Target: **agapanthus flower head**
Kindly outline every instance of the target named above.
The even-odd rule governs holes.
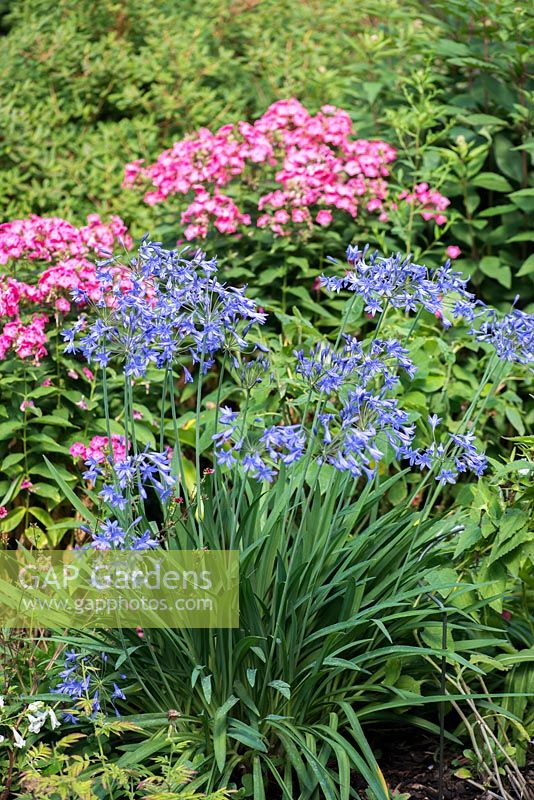
[[[159,542],[148,529],[139,532],[138,526],[141,521],[141,517],[137,517],[127,528],[123,528],[116,519],[107,519],[100,523],[96,531],[92,532],[92,538],[90,544],[91,549],[104,551],[115,550],[145,550],[159,548]]]
[[[101,711],[106,710],[108,702],[117,715],[121,715],[115,704],[117,700],[126,700],[126,695],[116,681],[126,679],[125,675],[116,676],[111,670],[109,659],[106,654],[94,655],[83,655],[74,651],[67,651],[64,655],[64,668],[59,674],[61,680],[49,690],[66,701],[68,699],[69,705],[63,712],[63,719],[74,724],[78,723],[78,716],[85,707],[86,702],[90,704],[92,718]],[[52,727],[57,727],[58,722],[54,715],[51,719]]]
[[[128,267],[120,267],[120,280],[117,280],[117,269],[112,261],[100,266],[99,277],[102,298],[97,304],[98,319],[84,330],[77,345],[75,329],[63,332],[68,352],[80,350],[87,359],[104,367],[114,355],[123,361],[125,375],[132,377],[143,377],[149,367],[167,368],[178,358],[202,365],[204,373],[210,368],[217,352],[246,349],[246,336],[251,326],[265,321],[266,315],[258,311],[254,301],[246,297],[244,288],[230,287],[217,281],[217,259],[207,259],[204,253],[197,251],[186,259],[186,251],[166,250],[158,244],[145,241]]]
[[[399,371],[403,369],[411,378],[415,373],[415,368],[408,356],[408,351],[398,341],[375,339],[365,346],[355,337],[344,336],[342,348],[336,348],[326,342],[317,344],[306,355],[303,350],[293,352],[297,361],[296,372],[317,391],[327,393],[338,392],[343,385],[368,386],[371,382],[376,386],[385,387],[386,390],[392,389],[399,381]]]
[[[282,464],[289,466],[299,461],[307,451],[321,463],[328,463],[340,471],[350,472],[355,478],[365,475],[371,479],[388,446],[396,453],[411,443],[416,431],[407,414],[399,406],[398,400],[390,395],[397,385],[401,370],[413,378],[415,368],[401,344],[394,340],[375,339],[364,344],[354,337],[346,336],[338,349],[326,342],[317,344],[308,352],[296,351],[296,373],[302,380],[302,390],[316,407],[328,401],[328,409],[318,413],[316,428],[312,430],[302,422],[297,424],[279,424],[262,429],[262,418],[247,427],[245,436],[236,412],[224,408],[220,415],[221,429],[213,437],[218,465],[232,467],[239,462],[244,470],[258,480],[271,481]]]
[[[532,367],[534,366],[534,315],[514,308],[507,314],[501,315],[493,309],[487,308],[478,316],[483,320],[478,329],[473,329],[474,334],[478,340],[489,344],[493,347],[500,358],[506,361],[513,362]]]
[[[323,413],[319,418],[323,448],[319,460],[330,464],[340,471],[348,471],[355,479],[365,474],[369,479],[375,475],[378,464],[383,458],[388,445],[396,455],[412,442],[415,434],[415,426],[410,423],[409,414],[400,408],[398,400],[392,397],[386,397],[384,391],[376,393],[360,386],[350,390],[335,411]]]
[[[410,258],[399,253],[386,257],[370,251],[368,245],[361,249],[356,246],[349,246],[347,253],[349,268],[343,276],[322,276],[321,283],[328,290],[338,292],[344,289],[359,294],[365,300],[365,311],[371,316],[381,313],[389,306],[410,313],[423,308],[441,320],[444,326],[450,326],[449,317],[466,316],[475,305],[474,295],[466,289],[467,281],[460,272],[452,270],[448,261],[442,266],[436,269],[414,263]]]
[[[471,472],[480,478],[487,468],[487,458],[483,453],[479,452],[475,444],[475,435],[471,432],[464,434],[447,433],[447,439],[441,442],[433,441],[428,447],[414,448],[410,445],[402,447],[398,454],[400,458],[409,461],[411,466],[416,466],[421,470],[435,470],[437,474],[435,479],[442,484],[455,484],[460,473]],[[429,420],[434,437],[441,420],[434,414]]]
[[[219,419],[224,428],[213,436],[217,463],[232,468],[239,460],[244,471],[259,481],[272,482],[281,464],[290,465],[302,458],[307,441],[304,428],[300,425],[277,425],[266,428],[251,425],[248,429],[246,441],[240,434],[241,427],[238,421],[238,414],[225,407],[221,412]]]
[[[233,365],[237,374],[236,376],[241,387],[246,390],[250,390],[255,386],[263,381],[266,376],[269,375],[270,365],[269,359],[260,351],[260,354],[252,357],[240,360],[235,356]]]
[[[172,473],[171,466],[172,451],[167,450],[162,453],[150,450],[147,446],[144,450],[136,454],[127,455],[124,449],[121,460],[112,461],[109,456],[104,459],[88,456],[85,462],[87,468],[83,474],[85,479],[94,482],[102,479],[103,484],[99,494],[106,503],[112,508],[124,510],[130,503],[129,497],[135,496],[143,500],[147,498],[147,487],[151,486],[163,504],[170,499],[176,480]]]

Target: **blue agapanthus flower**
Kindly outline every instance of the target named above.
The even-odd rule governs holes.
[[[106,710],[109,702],[116,715],[121,716],[115,701],[126,699],[126,695],[116,681],[127,679],[124,674],[118,676],[115,672],[110,675],[109,658],[106,653],[102,653],[98,656],[83,655],[74,651],[66,651],[64,655],[64,668],[59,674],[60,680],[50,691],[67,700],[74,701],[70,708],[63,710],[63,719],[74,724],[79,720],[75,712],[82,709],[81,701],[87,701],[90,705],[92,718],[100,711]],[[108,690],[110,681],[114,691]]]
[[[197,251],[188,259],[186,251],[166,250],[160,244],[144,241],[138,252],[127,267],[110,260],[100,266],[97,275],[100,286],[100,300],[95,304],[99,318],[89,325],[78,325],[62,333],[66,343],[66,352],[81,352],[89,362],[94,361],[104,368],[113,356],[124,362],[124,375],[135,378],[143,377],[150,366],[165,368],[182,358],[201,365],[204,373],[213,365],[216,354],[223,351],[242,350],[247,346],[246,337],[252,325],[265,322],[266,315],[258,311],[255,301],[245,296],[246,287],[235,288],[217,281],[217,259],[208,260],[203,252]],[[185,369],[186,380],[192,380],[190,371]]]
[[[478,329],[474,330],[475,337],[480,341],[489,343],[493,347],[500,358],[506,361],[513,362],[532,367],[534,363],[534,316],[515,308],[508,314],[501,316],[493,309],[487,308],[482,318],[482,323]]]
[[[439,318],[446,327],[450,325],[449,314],[455,317],[461,314],[472,314],[476,303],[474,295],[465,289],[469,280],[464,279],[461,273],[452,269],[449,261],[436,269],[414,263],[409,256],[403,256],[400,252],[390,256],[382,256],[375,251],[371,253],[367,244],[361,251],[357,246],[349,246],[346,254],[349,267],[344,276],[321,276],[321,283],[327,290],[338,292],[343,289],[359,294],[365,300],[365,311],[371,316],[381,313],[388,306],[410,313],[423,308]]]
[[[339,349],[323,341],[306,353],[302,350],[295,352],[297,376],[301,377],[303,394],[311,392],[312,406],[318,410],[314,429],[304,424],[280,424],[261,429],[261,423],[249,425],[244,436],[237,412],[224,407],[220,415],[221,429],[214,436],[217,464],[232,467],[239,462],[243,470],[259,481],[271,482],[282,464],[289,466],[301,460],[309,451],[319,463],[328,463],[340,471],[349,472],[356,478],[364,474],[370,479],[375,473],[377,464],[384,456],[384,449],[388,444],[396,452],[409,445],[415,434],[415,427],[410,423],[408,413],[399,408],[398,401],[389,395],[399,382],[401,371],[413,378],[415,369],[404,348],[397,341],[376,339],[363,345],[357,338],[347,336]]]
[[[456,483],[460,473],[473,472],[477,477],[481,477],[487,468],[487,457],[475,447],[475,436],[471,431],[466,434],[459,434],[447,433],[447,439],[439,443],[434,440],[427,448],[414,448],[410,446],[403,447],[399,452],[399,457],[409,462],[411,466],[415,466],[422,470],[437,469],[436,480],[443,484],[452,484]],[[434,435],[440,420],[435,415],[429,419]]]

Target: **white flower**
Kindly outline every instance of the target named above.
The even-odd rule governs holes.
[[[14,740],[14,745],[19,748],[23,748],[26,744],[25,740],[15,728],[12,728]]]
[[[0,696],[0,708],[2,708],[6,705],[5,704],[3,696]]]
[[[0,742],[1,744],[4,740],[5,742],[5,737],[2,735],[0,735]]]
[[[40,712],[36,715],[28,714],[28,718],[30,722],[29,728],[29,732],[34,733],[39,733],[45,722],[47,717],[47,712]]]
[[[44,704],[43,701],[35,701],[28,705],[27,710],[28,712],[32,712],[32,713],[38,710],[43,707]]]
[[[48,714],[50,719],[52,730],[53,730],[60,726],[61,723],[59,721],[53,709],[49,707],[48,712]]]

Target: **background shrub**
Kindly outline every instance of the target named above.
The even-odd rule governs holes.
[[[280,0],[201,0],[193,6],[157,0],[139,4],[129,0],[103,0],[97,5],[71,0],[5,3],[2,21],[5,34],[0,61],[1,110],[5,128],[0,144],[0,198],[8,217],[37,213],[61,213],[75,221],[94,210],[118,213],[132,226],[135,235],[154,229],[158,220],[133,194],[120,191],[123,164],[141,156],[150,161],[175,139],[202,125],[214,128],[241,118],[257,117],[276,99],[295,96],[313,111],[328,102],[349,110],[360,136],[383,137],[399,148],[413,182],[439,176],[457,211],[449,244],[460,244],[464,254],[462,266],[482,287],[483,294],[495,300],[511,300],[518,288],[528,302],[534,265],[528,253],[528,216],[532,210],[532,83],[528,71],[528,44],[532,36],[532,22],[525,7],[512,0],[501,2],[386,2],[379,0],[358,8],[346,0],[331,4],[320,1],[288,4]],[[396,246],[389,235],[379,229],[375,235],[382,249]]]

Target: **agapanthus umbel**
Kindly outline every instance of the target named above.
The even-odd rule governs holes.
[[[476,338],[480,341],[489,343],[495,350],[498,356],[504,360],[530,366],[534,366],[534,315],[526,313],[514,307],[511,312],[505,315],[500,315],[492,309],[486,309],[482,315],[482,323],[479,328],[474,330]]]
[[[455,484],[460,473],[471,472],[480,478],[487,468],[487,460],[485,455],[478,451],[474,443],[475,437],[471,431],[465,434],[457,434],[447,433],[445,440],[440,442],[435,440],[425,448],[414,448],[410,445],[403,446],[398,454],[403,460],[408,460],[411,466],[416,466],[421,470],[433,469],[437,471],[436,480],[443,484]],[[428,418],[434,437],[439,420],[436,416]]]
[[[4,323],[0,338],[0,359],[4,359],[10,350],[22,359],[32,359],[37,365],[47,353],[45,327],[51,318],[68,313],[71,308],[70,295],[73,289],[82,289],[90,299],[98,299],[99,286],[95,276],[95,265],[88,259],[100,253],[111,251],[118,240],[126,248],[132,245],[125,226],[120,217],[113,217],[107,226],[96,213],[87,217],[87,225],[77,228],[61,218],[45,218],[36,216],[0,224],[0,263],[16,271],[17,278],[7,275],[0,275],[0,324]],[[39,261],[45,269],[35,269]]]
[[[92,325],[88,325],[78,343],[75,336],[86,326],[81,319],[69,330],[63,332],[68,352],[81,351],[87,360],[105,366],[113,355],[124,362],[126,376],[143,377],[150,366],[166,368],[180,358],[201,365],[204,373],[213,365],[216,353],[228,350],[246,348],[245,338],[251,326],[265,321],[266,315],[257,311],[255,302],[245,296],[245,288],[228,287],[218,281],[216,259],[209,260],[198,250],[189,260],[183,251],[167,250],[157,244],[146,242],[139,249],[138,257],[132,259],[130,268],[121,268],[122,280],[128,283],[126,290],[117,283],[114,263],[100,266],[97,274],[100,284],[101,298],[96,305],[98,317]],[[192,380],[189,370],[184,366],[185,380]]]
[[[213,436],[218,464],[233,467],[239,460],[245,471],[258,481],[272,481],[281,463],[288,465],[298,461],[303,456],[307,440],[304,428],[300,425],[277,425],[256,432],[251,426],[247,431],[246,441],[241,435],[241,429],[237,422],[238,414],[227,407],[223,407],[220,416],[220,423],[224,426],[223,430]]]
[[[109,657],[105,652],[95,656],[83,655],[73,650],[66,650],[64,656],[64,663],[63,670],[59,673],[60,681],[49,690],[63,698],[69,698],[69,706],[63,710],[63,717],[66,721],[74,723],[78,722],[78,715],[86,710],[86,704],[90,705],[90,716],[94,716],[102,711],[107,711],[107,703],[111,706],[117,716],[121,716],[115,701],[126,699],[126,695],[116,681],[125,680],[127,675],[113,673],[109,668]]]
[[[370,251],[367,244],[362,251],[356,246],[349,246],[347,250],[347,259],[349,267],[344,276],[321,276],[321,285],[328,290],[338,292],[343,288],[361,295],[366,303],[365,312],[372,316],[382,312],[389,306],[402,310],[407,313],[417,311],[422,307],[440,319],[445,326],[450,326],[449,317],[467,316],[474,313],[475,304],[474,295],[465,289],[468,281],[462,277],[462,273],[452,270],[449,262],[436,269],[414,263],[410,258],[399,253],[386,257]]]
[[[365,350],[358,338],[345,336],[343,345],[339,350],[327,343],[317,344],[307,355],[302,350],[294,352],[297,360],[296,370],[316,391],[328,393],[339,390],[341,386],[356,383],[363,387],[379,376],[385,389],[392,389],[399,381],[398,370],[403,369],[412,378],[415,374],[415,367],[409,358],[407,349],[402,347],[400,343],[394,340],[373,340]]]
[[[102,478],[106,482],[100,492],[100,496],[112,507],[125,509],[129,498],[134,492],[142,499],[146,499],[146,493],[145,486],[149,484],[154,488],[162,501],[168,500],[176,480],[171,474],[170,460],[172,456],[168,450],[162,453],[149,450],[147,446],[142,452],[128,456],[124,453],[123,457],[113,461],[108,457],[103,461],[97,453],[96,457],[90,455],[86,458],[85,463],[87,467],[83,475],[86,480],[95,481]]]
[[[145,167],[140,159],[125,167],[124,186],[151,185],[144,201],[153,206],[174,195],[187,195],[188,203],[180,218],[187,239],[204,238],[212,226],[221,233],[233,234],[243,225],[267,228],[280,237],[331,225],[338,212],[356,218],[363,208],[367,213],[378,213],[383,221],[387,218],[389,165],[396,160],[396,150],[384,141],[357,138],[348,112],[327,104],[314,116],[297,99],[275,101],[257,121],[223,125],[215,134],[203,127],[197,133],[178,142],[162,153],[154,164]],[[405,192],[400,199],[415,204],[424,219],[442,224],[448,199],[425,184],[419,184],[411,194]],[[235,199],[235,186],[253,197],[250,209],[240,209]],[[263,195],[256,188],[257,183],[274,187]]]
[[[343,276],[322,276],[319,283],[328,290],[336,292],[347,290],[362,296],[366,304],[364,309],[372,318],[390,306],[408,313],[418,311],[423,308],[438,318],[446,328],[451,326],[451,319],[474,323],[470,331],[478,341],[486,342],[494,348],[500,359],[530,366],[534,361],[534,316],[515,308],[508,314],[502,314],[487,306],[466,288],[469,281],[459,272],[452,269],[449,261],[435,269],[413,263],[411,258],[398,253],[386,257],[370,251],[368,244],[362,249],[352,245],[347,248],[348,268]]]
[[[221,465],[232,467],[239,461],[243,469],[258,480],[272,481],[281,464],[289,465],[300,460],[308,449],[319,463],[327,463],[339,470],[349,472],[355,477],[372,476],[388,445],[397,453],[412,443],[416,427],[410,423],[409,414],[401,409],[397,400],[386,395],[398,384],[400,369],[413,378],[414,367],[405,350],[397,341],[375,339],[365,347],[356,338],[346,337],[342,347],[337,349],[327,343],[319,344],[308,353],[296,351],[296,373],[303,378],[302,391],[311,390],[312,414],[316,408],[317,425],[313,431],[303,423],[271,426],[262,431],[251,425],[244,437],[237,413],[226,407],[219,413],[223,429],[214,435],[217,462]]]
[[[98,495],[109,511],[121,517],[121,521],[110,517],[99,523],[96,530],[91,530],[85,526],[81,528],[91,536],[90,548],[102,550],[119,549],[144,550],[159,547],[159,541],[148,528],[139,525],[143,518],[138,512],[143,510],[143,502],[147,497],[149,487],[158,497],[163,505],[169,501],[177,480],[171,469],[172,450],[168,448],[162,453],[152,451],[147,447],[142,452],[127,455],[124,444],[120,442],[121,456],[113,461],[107,452],[108,446],[104,450],[104,459],[98,449],[86,457],[83,477],[87,480],[100,485]]]
[[[138,530],[138,525],[141,521],[140,515],[128,527],[122,527],[116,519],[106,519],[98,525],[97,531],[92,532],[90,547],[96,550],[135,550],[139,551],[153,549],[159,547],[159,541],[155,538],[150,530],[146,529],[140,534]]]

